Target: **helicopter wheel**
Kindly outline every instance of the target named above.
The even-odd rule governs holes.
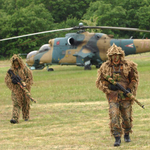
[[[52,68],[48,68],[48,71],[54,71],[54,69]]]
[[[84,70],[91,70],[91,65],[86,65],[84,68]]]

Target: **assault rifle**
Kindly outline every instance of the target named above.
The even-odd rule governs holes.
[[[104,78],[109,82],[117,87],[119,91],[120,90],[123,91],[126,96],[130,98],[130,99],[135,101],[138,105],[144,109],[144,105],[139,102],[134,96],[134,95],[127,90],[121,85],[115,81],[108,75],[104,75]]]
[[[25,84],[19,76],[14,74],[12,70],[10,69],[9,68],[8,73],[11,77],[12,81],[14,81],[14,83],[18,84],[23,90],[25,93],[30,99],[32,101],[35,103],[37,103],[35,102],[37,101],[32,98],[30,93],[27,89]]]

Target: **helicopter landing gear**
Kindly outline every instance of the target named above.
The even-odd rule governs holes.
[[[48,68],[47,71],[54,71],[54,69],[52,68]]]
[[[91,70],[91,65],[86,65],[84,68],[84,70]]]
[[[85,62],[84,70],[91,70],[91,64],[90,60]]]
[[[48,64],[46,67],[47,67],[47,71],[54,71],[54,69],[53,68],[49,68]]]

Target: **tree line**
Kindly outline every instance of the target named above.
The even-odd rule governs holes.
[[[22,35],[27,34],[49,30],[66,28],[76,26],[82,21],[84,25],[105,26],[113,26],[124,27],[137,28],[149,30],[150,18],[150,0],[112,0],[73,0],[75,1],[69,0],[22,0],[0,0],[0,39]],[[15,53],[28,53],[31,51],[39,49],[41,45],[48,43],[48,40],[57,37],[64,37],[66,32],[56,32],[54,33],[44,34],[27,37],[5,41],[0,42],[0,59],[5,58],[11,57]],[[148,33],[136,32],[123,31],[115,30],[108,30],[92,30],[92,32],[102,32],[108,34],[113,34],[117,38],[129,38],[133,35],[133,38],[141,38],[145,37],[149,38],[150,36]]]

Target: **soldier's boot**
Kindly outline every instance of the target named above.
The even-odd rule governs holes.
[[[30,120],[29,119],[29,118],[30,117],[26,116],[22,118],[26,121]]]
[[[121,142],[121,137],[115,137],[115,141],[114,146],[120,146]]]
[[[11,118],[10,123],[16,124],[14,123],[18,123],[16,120],[12,119]]]
[[[131,142],[131,140],[129,134],[126,133],[124,136],[125,143],[126,142]]]

